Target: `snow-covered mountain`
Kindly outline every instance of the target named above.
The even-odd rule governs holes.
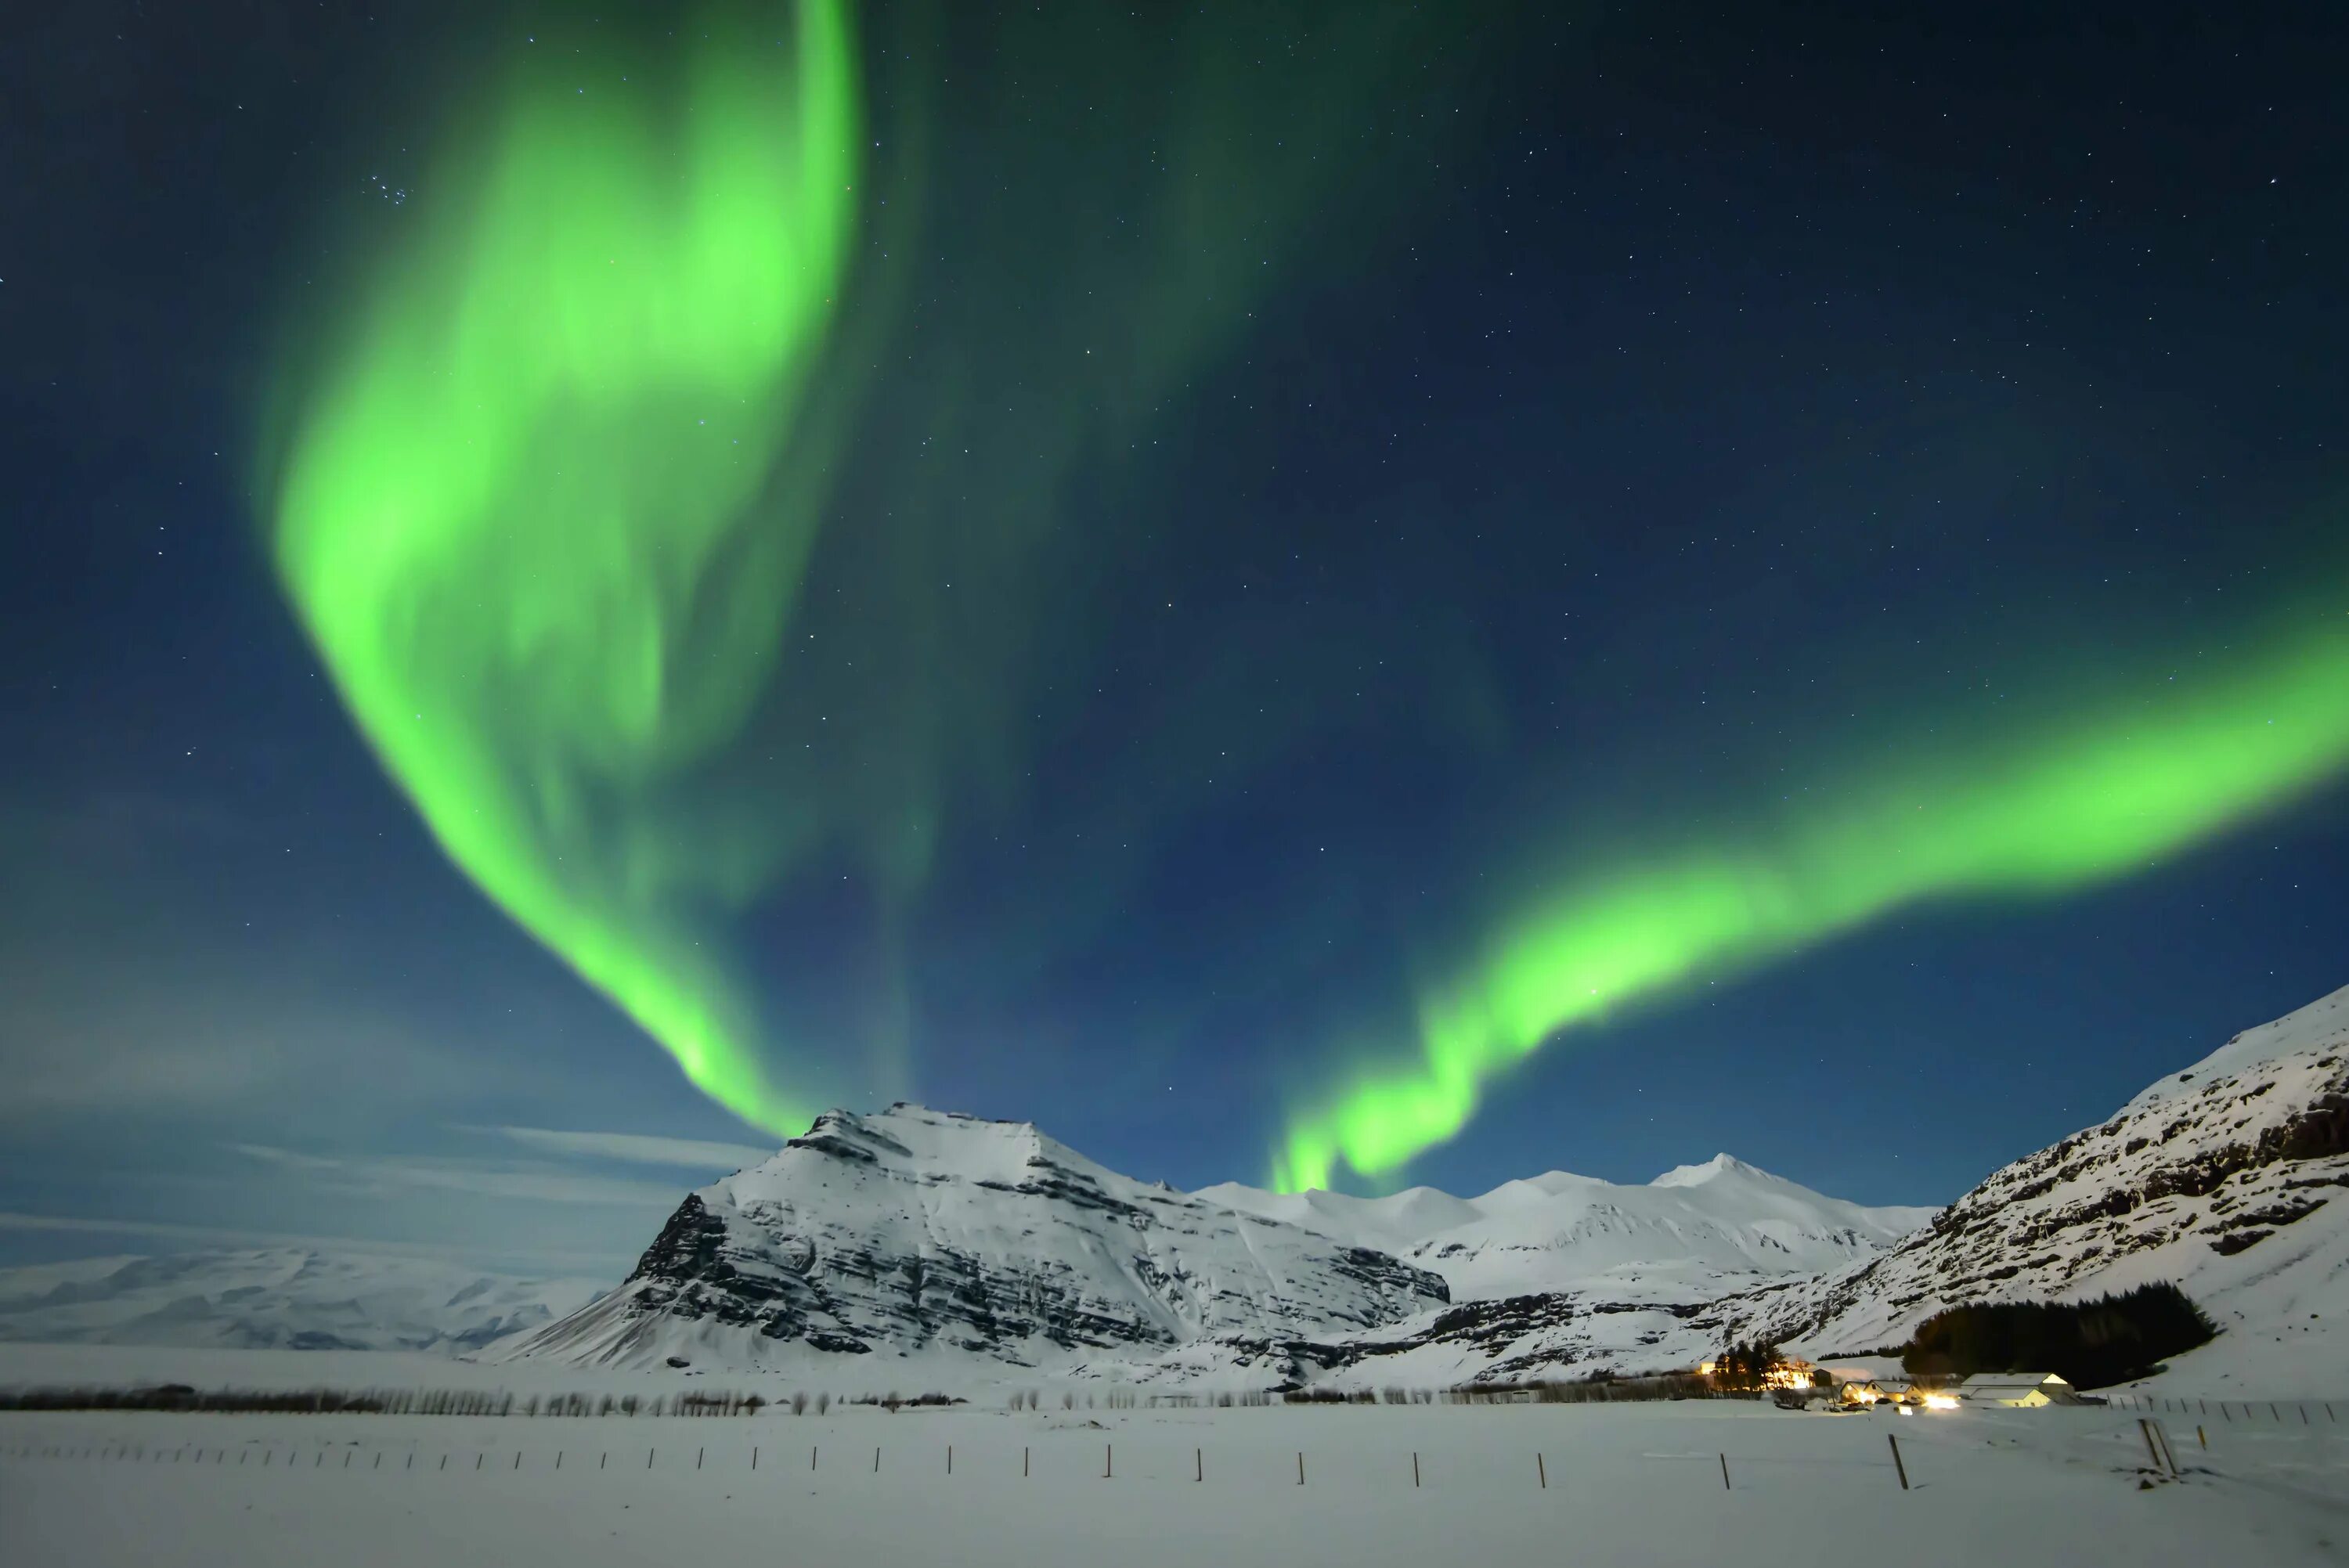
[[[623,1286],[550,1322],[548,1284],[455,1278],[419,1292],[415,1264],[366,1267],[295,1253],[136,1260],[0,1274],[0,1338],[139,1338],[181,1344],[480,1346],[538,1312],[540,1327],[501,1342],[492,1354],[558,1365],[779,1372],[852,1392],[970,1387],[1062,1377],[1186,1386],[1433,1386],[1682,1368],[1736,1339],[1767,1337],[1814,1355],[1896,1345],[1932,1311],[1967,1300],[2078,1298],[2158,1280],[2177,1281],[2227,1332],[2185,1360],[2209,1385],[2349,1387],[2349,1203],[2333,1202],[2349,1184],[2349,989],[2342,990],[2156,1082],[2105,1122],[2001,1170],[1948,1210],[1871,1209],[1829,1198],[1725,1156],[1624,1187],[1556,1171],[1465,1200],[1423,1187],[1377,1200],[1221,1185],[1187,1194],[1111,1172],[1022,1123],[991,1122],[901,1104],[872,1116],[830,1111],[769,1161],[687,1196]]]
[[[2221,1338],[2189,1357],[2204,1381],[2349,1389],[2349,987],[2271,1023],[2245,1032],[2186,1070],[2161,1078],[2105,1121],[2002,1169],[1892,1251],[1795,1286],[1723,1305],[1731,1319],[1816,1350],[1853,1350],[1899,1343],[1932,1311],[1965,1301],[2082,1298],[2163,1280],[2176,1283],[2221,1326]]]
[[[171,1346],[183,1347],[473,1351],[572,1312],[593,1299],[602,1287],[588,1280],[525,1278],[478,1272],[431,1261],[296,1248],[97,1258],[0,1270],[0,1339],[26,1342]]]
[[[1447,1276],[1456,1304],[1398,1326],[1317,1341],[1230,1335],[1168,1357],[1142,1374],[1151,1381],[1214,1378],[1219,1367],[1239,1368],[1255,1379],[1347,1388],[1392,1385],[1419,1387],[1691,1367],[1728,1341],[1733,1320],[1719,1303],[1742,1303],[1752,1292],[1792,1285],[1880,1252],[1935,1216],[1932,1208],[1871,1208],[1835,1200],[1722,1153],[1701,1165],[1677,1167],[1645,1185],[1620,1185],[1562,1172],[1507,1183],[1475,1200],[1423,1188],[1371,1200],[1320,1191],[1286,1196],[1226,1185],[1199,1194],[1382,1246]]]
[[[1570,1289],[1608,1289],[1619,1295],[1705,1300],[1746,1284],[1822,1272],[1872,1255],[1932,1219],[1930,1208],[1870,1208],[1831,1198],[1721,1153],[1702,1165],[1677,1167],[1645,1185],[1622,1185],[1555,1171],[1464,1200],[1425,1187],[1366,1200],[1323,1191],[1282,1195],[1231,1183],[1203,1189],[1197,1196],[1383,1251],[1444,1276],[1455,1303]]]
[[[877,1389],[894,1380],[951,1382],[982,1370],[1074,1371],[1098,1363],[1124,1366],[1214,1335],[1330,1336],[1393,1323],[1448,1300],[1444,1280],[1383,1253],[1114,1173],[1021,1123],[993,1122],[900,1104],[871,1116],[832,1110],[766,1162],[689,1194],[618,1291],[512,1346],[512,1355],[599,1366],[716,1365],[730,1368],[832,1369]]]

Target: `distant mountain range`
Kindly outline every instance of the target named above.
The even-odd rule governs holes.
[[[1219,1185],[1189,1194],[1117,1174],[1020,1122],[991,1122],[903,1103],[878,1113],[828,1112],[768,1161],[688,1195],[626,1281],[605,1293],[588,1282],[507,1278],[412,1262],[295,1251],[200,1253],[0,1271],[0,1338],[242,1346],[424,1349],[579,1367],[767,1372],[843,1392],[950,1388],[1072,1377],[1182,1387],[1432,1386],[1685,1367],[1735,1339],[1766,1337],[1812,1356],[1898,1345],[1932,1311],[1970,1300],[2075,1298],[2173,1280],[2220,1323],[2221,1338],[2188,1359],[2208,1385],[2349,1387],[2349,988],[2234,1039],[2193,1068],[2164,1077],[2104,1122],[2000,1170],[1947,1210],[1869,1208],[1826,1197],[1724,1155],[1630,1186],[1553,1171],[1466,1200],[1423,1187],[1377,1199]]]
[[[252,1349],[338,1349],[472,1352],[571,1313],[600,1295],[603,1285],[586,1280],[524,1278],[474,1271],[413,1258],[278,1248],[207,1251],[161,1256],[119,1256],[0,1270],[0,1340],[47,1343],[100,1343]]]
[[[1368,1201],[1324,1192],[1284,1196],[1230,1183],[1186,1194],[1112,1172],[1023,1123],[987,1121],[902,1103],[873,1115],[832,1111],[768,1161],[689,1195],[622,1287],[565,1320],[501,1347],[501,1355],[595,1366],[760,1367],[807,1377],[958,1385],[974,1379],[1070,1375],[1137,1381],[1299,1383],[1445,1336],[1483,1315],[1473,1304],[1518,1296],[1577,1304],[1569,1316],[1664,1315],[1744,1287],[1801,1279],[1875,1253],[1932,1216],[1933,1210],[1873,1210],[1826,1197],[1725,1156],[1631,1187],[1556,1172],[1464,1200],[1424,1188]]]
[[[1588,1285],[1604,1279],[1653,1283],[1681,1293],[1696,1284],[1720,1294],[1733,1284],[1819,1273],[1873,1254],[1933,1218],[1931,1208],[1869,1208],[1825,1196],[1721,1153],[1702,1165],[1678,1167],[1645,1185],[1620,1185],[1560,1171],[1508,1182],[1475,1199],[1461,1199],[1424,1186],[1383,1198],[1362,1199],[1324,1191],[1281,1195],[1232,1183],[1203,1189],[1197,1197],[1392,1253],[1444,1276],[1454,1301],[1494,1298]]]

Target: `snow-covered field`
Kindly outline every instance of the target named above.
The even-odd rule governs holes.
[[[1633,1407],[1360,1407],[1011,1414],[975,1409],[698,1420],[0,1415],[0,1505],[13,1564],[349,1564],[555,1562],[573,1568],[673,1561],[1050,1564],[1355,1563],[1809,1564],[1866,1553],[1925,1564],[2337,1563],[2349,1541],[2348,1427],[2225,1426],[2202,1450],[2187,1417],[2167,1418],[2185,1478],[2140,1489],[2150,1468],[2135,1414],[2114,1409],[1833,1417],[1710,1402]],[[1887,1435],[1898,1433],[1912,1491],[1900,1489]]]

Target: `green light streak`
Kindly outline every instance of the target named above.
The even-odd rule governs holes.
[[[750,1011],[692,933],[698,910],[747,898],[770,851],[679,807],[688,771],[739,732],[764,685],[815,522],[759,507],[785,459],[833,310],[853,226],[860,115],[854,42],[837,0],[801,0],[793,39],[708,25],[666,86],[647,86],[647,71],[564,52],[519,70],[483,145],[452,172],[451,197],[344,314],[342,349],[297,404],[275,508],[274,555],[283,583],[357,723],[447,854],[504,911],[658,1040],[697,1087],[754,1124],[795,1132],[808,1114],[771,1081],[754,1050]]]
[[[1964,895],[2051,894],[2118,877],[2275,806],[2349,767],[2349,635],[2335,613],[2331,624],[2275,642],[2219,674],[2163,686],[2129,705],[2070,715],[2030,733],[1884,770],[1750,841],[1696,849],[1573,886],[1509,921],[1465,975],[1419,999],[1420,1062],[1362,1074],[1324,1106],[1292,1119],[1274,1160],[1273,1183],[1283,1191],[1327,1186],[1339,1164],[1375,1178],[1461,1131],[1493,1079],[1564,1029],[1693,978],[1758,964],[1925,899]]]

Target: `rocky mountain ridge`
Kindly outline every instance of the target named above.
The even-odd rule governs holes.
[[[516,1354],[605,1367],[713,1361],[732,1367],[811,1367],[826,1357],[880,1357],[947,1369],[1079,1370],[1098,1362],[1130,1362],[1221,1333],[1329,1334],[1392,1324],[1449,1300],[1443,1279],[1385,1254],[1112,1172],[1023,1123],[994,1122],[901,1104],[873,1115],[830,1111],[767,1161],[688,1195],[618,1291],[513,1347]]]

